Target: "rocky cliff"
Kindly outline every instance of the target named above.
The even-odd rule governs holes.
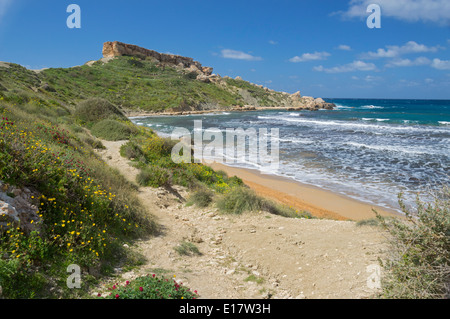
[[[180,67],[208,76],[212,74],[214,68],[208,67],[203,67],[201,63],[195,61],[191,58],[177,55],[160,53],[155,51],[143,48],[138,46],[115,41],[116,42],[106,42],[103,46],[103,58],[109,58],[121,56],[134,56],[144,58],[148,58],[164,65],[180,66]]]

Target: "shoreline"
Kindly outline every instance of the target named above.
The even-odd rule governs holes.
[[[403,217],[400,213],[383,207],[369,204],[331,191],[308,185],[281,176],[261,174],[258,170],[228,166],[223,163],[216,163],[206,164],[215,170],[224,170],[230,177],[237,176],[243,180],[245,184],[255,191],[258,195],[292,207],[296,209],[310,212],[312,216],[319,218],[338,220],[344,221],[349,220],[358,221],[377,217],[372,209],[375,209],[381,216],[390,217]]]
[[[281,106],[274,107],[260,106],[244,106],[246,107],[238,108],[212,109],[210,110],[188,111],[164,112],[152,112],[132,111],[128,111],[124,112],[126,116],[130,119],[150,117],[169,116],[192,115],[196,115],[216,113],[231,112],[243,112],[254,111],[275,110],[298,111],[305,111],[312,110],[311,108],[303,107]]]

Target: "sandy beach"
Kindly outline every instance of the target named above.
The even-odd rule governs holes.
[[[291,206],[299,210],[304,210],[310,212],[314,217],[338,220],[352,220],[356,221],[368,219],[375,217],[374,208],[381,216],[394,216],[399,218],[400,214],[392,210],[367,204],[348,197],[315,187],[305,185],[287,178],[271,175],[262,174],[256,170],[232,167],[219,163],[207,164],[215,170],[223,170],[230,176],[236,176],[242,179],[246,185],[247,185],[260,195],[286,205]]]

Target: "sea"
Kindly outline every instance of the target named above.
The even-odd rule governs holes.
[[[321,188],[371,204],[401,212],[397,195],[401,193],[406,204],[413,207],[418,195],[422,201],[431,201],[436,190],[450,184],[450,100],[339,99],[329,98],[324,101],[336,104],[336,108],[332,110],[308,111],[268,110],[240,112],[221,112],[196,115],[143,117],[131,118],[134,123],[149,127],[162,136],[170,137],[175,128],[186,128],[193,133],[195,121],[202,121],[202,129],[216,128],[224,132],[228,129],[248,128],[261,129],[278,129],[279,167],[268,173],[288,178],[301,183]],[[227,165],[256,169],[260,168],[258,161],[249,160]]]

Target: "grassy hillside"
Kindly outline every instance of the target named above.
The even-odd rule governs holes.
[[[61,68],[47,69],[37,73],[26,69],[18,65],[10,64],[10,68],[0,68],[0,97],[7,101],[21,103],[28,102],[35,93],[42,95],[43,99],[37,102],[59,106],[63,109],[58,112],[62,113],[64,108],[76,105],[80,101],[93,97],[101,97],[126,110],[137,110],[157,112],[170,110],[177,111],[197,110],[243,106],[247,104],[266,106],[279,106],[286,102],[286,96],[278,92],[269,91],[245,81],[226,78],[219,78],[214,82],[207,83],[196,79],[197,74],[170,67],[161,67],[150,61],[134,57],[118,57],[106,63],[98,61],[89,66],[87,65],[65,69]]]

